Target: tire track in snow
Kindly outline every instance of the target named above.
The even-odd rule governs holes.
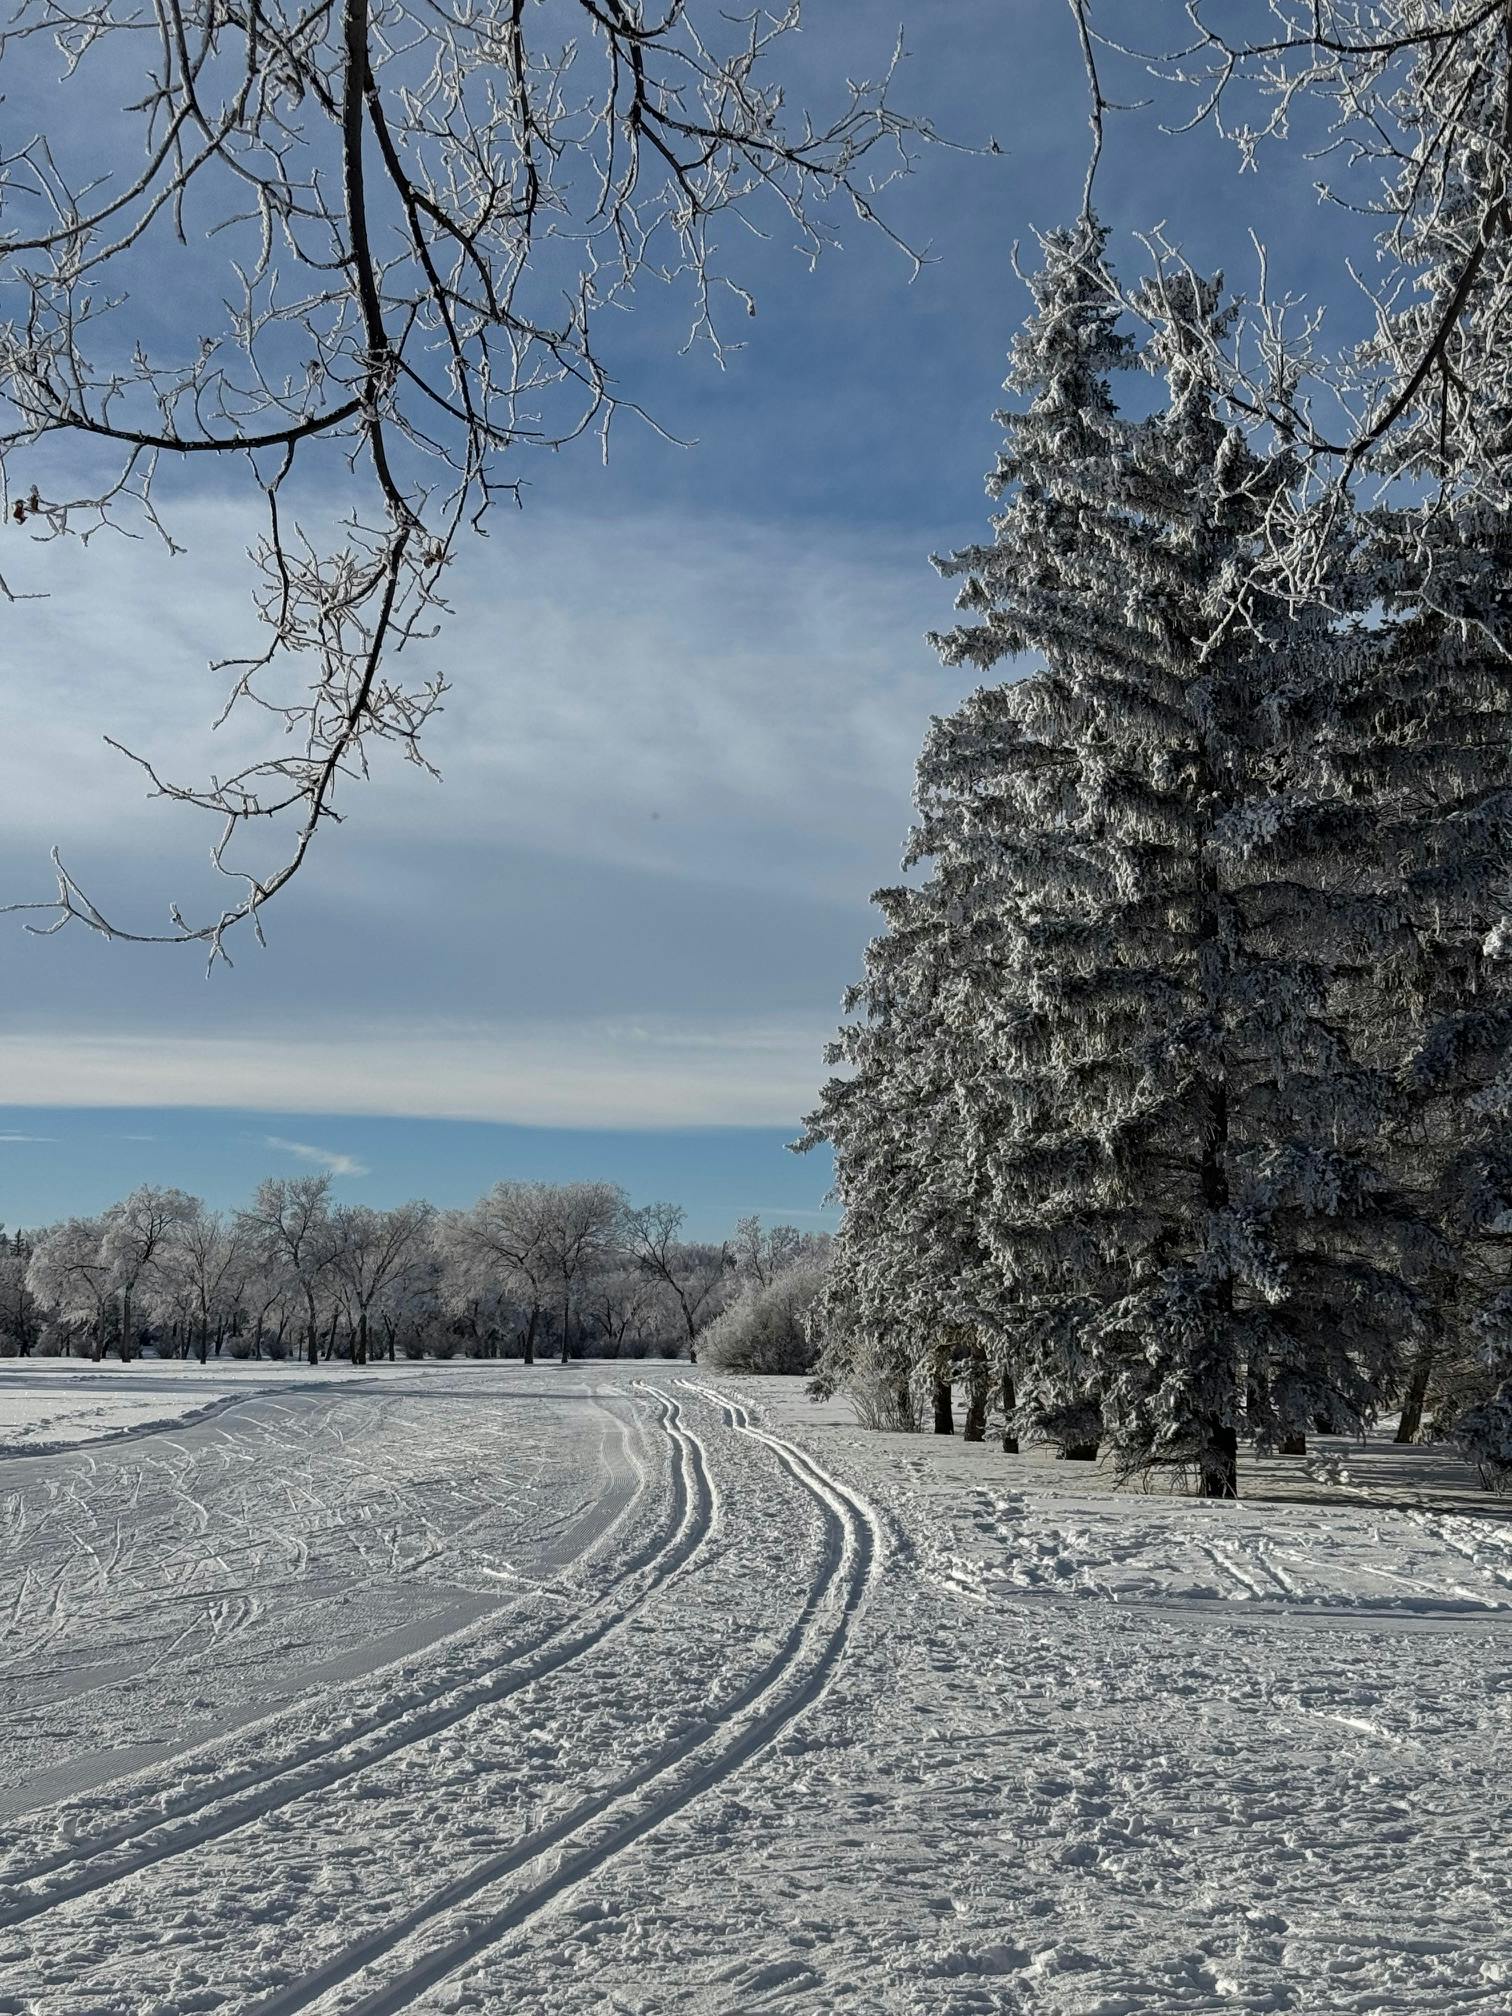
[[[324,1965],[247,2007],[245,2016],[291,2016],[310,2009],[408,1942],[424,1943],[428,1930],[441,1934],[425,1950],[386,1969],[381,1984],[341,2006],[341,2016],[393,2016],[502,1938],[549,1910],[605,1865],[746,1765],[825,1692],[847,1646],[855,1618],[875,1578],[882,1549],[881,1527],[871,1507],[793,1446],[752,1425],[745,1408],[708,1388],[682,1380],[687,1389],[721,1410],[726,1427],[766,1446],[793,1478],[821,1506],[825,1544],[806,1602],[774,1655],[720,1708],[714,1728],[647,1761],[616,1786],[584,1800],[561,1818],[442,1886],[384,1929],[359,1940]],[[460,1911],[489,1887],[540,1862],[557,1849],[558,1858],[501,1907],[484,1913]]]
[[[694,1555],[712,1527],[713,1494],[702,1445],[681,1425],[682,1411],[675,1399],[647,1388],[662,1410],[659,1423],[672,1441],[672,1517],[653,1540],[630,1559],[603,1597],[529,1646],[401,1707],[315,1742],[264,1771],[231,1775],[148,1821],[88,1837],[9,1876],[0,1892],[0,1927],[19,1924],[238,1830],[312,1793],[324,1792],[560,1669],[604,1641]],[[619,1593],[636,1576],[644,1578],[627,1598]]]

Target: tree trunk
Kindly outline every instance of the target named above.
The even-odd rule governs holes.
[[[971,1347],[968,1364],[968,1405],[962,1439],[968,1442],[985,1442],[988,1396],[988,1369],[984,1355],[978,1342]]]
[[[1004,1426],[1002,1445],[1005,1453],[1019,1454],[1019,1446],[1016,1419],[1016,1388],[1012,1371],[1005,1366],[1001,1376],[1001,1395],[1004,1412]]]
[[[897,1424],[900,1431],[909,1430],[915,1420],[911,1382],[908,1372],[898,1373],[895,1386],[895,1401]]]
[[[356,1338],[354,1342],[353,1363],[366,1365],[368,1361],[368,1344],[369,1324],[368,1311],[365,1305],[361,1309]]]
[[[1435,1360],[1435,1354],[1430,1346],[1424,1345],[1415,1359],[1404,1399],[1400,1423],[1395,1438],[1396,1443],[1407,1444],[1416,1442],[1421,1431],[1426,1400]]]
[[[1307,1435],[1303,1432],[1285,1434],[1279,1444],[1279,1453],[1290,1456],[1301,1456],[1307,1454]]]
[[[1238,1499],[1237,1432],[1230,1427],[1218,1430],[1204,1457],[1199,1495],[1206,1499],[1233,1500]]]
[[[307,1347],[308,1363],[312,1368],[319,1365],[319,1347],[318,1320],[313,1295],[307,1291]]]
[[[1060,1452],[1063,1460],[1095,1462],[1098,1458],[1100,1442],[1094,1442],[1069,1444]]]
[[[123,1365],[130,1362],[131,1300],[130,1287],[122,1289],[121,1316],[121,1327],[119,1343],[120,1360]]]
[[[954,1435],[952,1386],[949,1376],[936,1373],[933,1383],[933,1430],[936,1435]]]

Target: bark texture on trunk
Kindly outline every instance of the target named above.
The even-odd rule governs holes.
[[[1414,1363],[1404,1399],[1400,1423],[1395,1437],[1396,1443],[1407,1444],[1415,1442],[1421,1433],[1423,1417],[1434,1364],[1434,1352],[1426,1346],[1418,1355]]]
[[[980,1345],[974,1345],[969,1358],[967,1415],[962,1438],[969,1442],[985,1442],[988,1400],[988,1367]]]
[[[1004,1424],[1002,1443],[1004,1453],[1019,1454],[1016,1414],[1017,1405],[1015,1381],[1011,1370],[1005,1366],[1001,1375],[1001,1398],[1004,1414]]]
[[[1201,1480],[1200,1494],[1204,1499],[1235,1500],[1239,1496],[1237,1461],[1238,1442],[1236,1430],[1230,1427],[1218,1430],[1205,1454]]]

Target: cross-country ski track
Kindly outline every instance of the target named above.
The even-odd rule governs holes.
[[[1345,1486],[1298,1476],[1299,1499],[1219,1508],[1119,1494],[993,1449],[860,1432],[840,1404],[814,1409],[796,1381],[737,1380],[682,1366],[434,1366],[267,1388],[177,1426],[0,1464],[0,1668],[12,1705],[0,1751],[0,2016],[1070,2016],[1470,2016],[1512,2008],[1512,1882],[1503,1832],[1512,1696],[1512,1527],[1463,1492],[1435,1511],[1430,1478],[1323,1451]]]
[[[487,1663],[475,1676],[372,1716],[361,1730],[319,1739],[270,1769],[231,1773],[198,1793],[168,1797],[165,1817],[102,1831],[29,1867],[8,1871],[0,1927],[26,1921],[67,1899],[87,1894],[233,1832],[299,1799],[318,1793],[461,1721],[485,1703],[501,1701],[519,1689],[547,1678],[620,1627],[646,1597],[689,1559],[709,1530],[711,1497],[703,1448],[682,1427],[677,1401],[657,1394],[661,1424],[673,1446],[671,1519],[668,1530],[624,1563],[609,1594],[530,1648]]]
[[[386,1958],[390,1971],[382,1985],[341,2006],[348,2016],[391,2016],[505,1934],[554,1905],[609,1861],[745,1764],[816,1698],[843,1653],[850,1622],[868,1587],[878,1551],[875,1524],[869,1509],[789,1445],[750,1428],[743,1407],[724,1408],[726,1422],[765,1446],[822,1508],[827,1539],[806,1603],[771,1661],[708,1717],[708,1734],[660,1753],[612,1790],[585,1802],[502,1857],[491,1858],[426,1898],[379,1939],[364,1940],[304,1981],[253,2005],[248,2016],[288,2016],[314,2006],[328,1993]],[[489,1890],[560,1849],[555,1861],[506,1903],[483,1909]]]

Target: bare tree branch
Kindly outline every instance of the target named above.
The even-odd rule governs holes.
[[[221,461],[264,498],[268,528],[254,550],[263,650],[227,660],[229,703],[272,715],[281,746],[224,781],[178,782],[138,756],[153,793],[211,812],[220,824],[211,859],[238,887],[216,916],[186,916],[174,905],[167,931],[128,928],[84,892],[59,860],[56,896],[21,908],[45,932],[76,923],[110,937],[202,944],[212,966],[293,876],[380,744],[424,765],[423,732],[446,688],[439,672],[398,676],[448,611],[439,586],[464,528],[481,529],[497,500],[520,497],[519,452],[563,446],[641,409],[616,387],[597,332],[645,279],[680,288],[692,306],[690,339],[724,355],[718,303],[755,304],[724,262],[717,225],[729,213],[759,232],[781,219],[810,260],[837,242],[836,205],[891,237],[878,198],[930,129],[893,109],[900,45],[875,79],[850,83],[827,119],[787,112],[776,62],[800,8],[736,16],[681,0],[273,0],[23,0],[0,36],[0,75],[39,93],[65,82],[102,109],[64,142],[39,133],[0,151],[0,490],[7,522],[41,540],[147,528],[168,541],[173,472]],[[256,867],[243,846],[257,826],[289,828],[286,852]],[[147,308],[169,285],[179,306],[168,337]],[[323,497],[345,503],[338,529],[310,527]]]

